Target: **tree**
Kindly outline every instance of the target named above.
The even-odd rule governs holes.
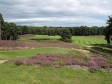
[[[1,37],[2,35],[2,40],[16,40],[18,38],[18,34],[16,24],[15,23],[11,23],[5,22],[2,28],[2,32]]]
[[[72,42],[72,38],[71,40],[72,35],[69,29],[65,28],[63,28],[60,33],[61,39],[63,41],[68,42]]]
[[[110,18],[107,20],[108,27],[107,25],[107,31],[109,35],[112,35],[112,15],[108,17]]]
[[[4,21],[1,13],[0,14],[0,41],[1,39],[1,33],[2,31],[1,30],[3,26]]]
[[[27,26],[23,26],[22,33],[24,34],[28,34],[29,31]]]
[[[107,26],[105,34],[105,39],[106,39],[108,44],[110,44],[110,37],[112,34],[112,16],[109,16],[109,19],[107,21],[108,26]]]

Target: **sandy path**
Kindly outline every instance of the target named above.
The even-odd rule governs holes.
[[[0,60],[0,64],[7,62],[9,60]]]

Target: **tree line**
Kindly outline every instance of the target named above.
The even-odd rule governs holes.
[[[18,32],[20,35],[27,34],[31,34],[46,35],[60,35],[61,31],[61,30],[65,29],[69,29],[67,30],[70,31],[72,35],[82,36],[95,35],[104,35],[105,33],[105,31],[106,27],[101,26],[103,27],[95,27],[97,26],[89,27],[85,26],[77,27],[45,27],[47,26],[43,27],[39,27],[27,26],[17,26],[18,30]]]
[[[27,26],[23,26],[19,25],[19,26],[14,23],[3,22],[5,23],[3,24],[1,34],[2,40],[15,40],[17,39],[19,35],[29,34],[40,35],[48,35],[52,36],[57,35],[63,36],[62,33],[65,32],[66,32],[65,34],[69,35],[67,36],[76,35],[81,36],[96,35],[103,35],[106,33],[104,32],[106,29],[106,27],[95,27],[97,26],[89,27],[85,26],[75,27],[45,27],[47,26],[41,27]]]
[[[2,26],[1,27],[1,40],[14,40],[18,39],[18,36],[21,35],[27,34],[42,35],[51,35],[49,36],[59,35],[61,36],[61,40],[66,41],[72,41],[70,40],[72,35],[82,36],[97,35],[105,35],[107,42],[110,43],[110,37],[112,34],[112,16],[109,16],[109,19],[107,21],[108,26],[104,27],[105,26],[99,27],[95,26],[89,27],[85,26],[69,27],[49,27],[45,26],[41,27],[31,26],[25,26],[17,25],[14,23],[12,23],[4,22]]]

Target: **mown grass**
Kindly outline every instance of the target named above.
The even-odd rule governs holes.
[[[60,36],[55,36],[43,35],[31,35],[33,36],[25,37],[21,37],[17,40],[26,41],[33,41],[44,42],[42,41],[47,42],[56,42],[60,41],[59,38],[60,40]]]
[[[73,44],[77,45],[81,48],[85,49],[85,48],[91,51],[92,52],[103,55],[106,57],[108,56],[106,55],[110,55],[111,57],[112,51],[112,41],[110,45],[108,45],[106,44],[106,40],[104,38],[106,37],[102,36],[74,36],[72,37],[73,43]],[[89,48],[88,46],[93,46]]]
[[[5,50],[0,50],[0,59],[7,59],[20,58],[30,57],[36,54],[37,54],[41,53],[39,54],[44,53],[51,53],[64,54],[71,54],[79,52],[71,49],[55,48],[40,48],[38,49],[30,49],[16,50],[9,50],[3,51]]]
[[[106,39],[105,41],[104,36],[74,36],[72,37],[73,43],[74,44],[75,44],[81,47],[83,47],[95,44],[106,44]]]
[[[77,45],[81,47],[84,47],[89,45],[98,44],[106,44],[106,40],[104,38],[106,37],[102,36],[72,36],[72,43]],[[31,35],[33,36],[26,37],[22,37],[19,39],[17,40],[28,41],[33,41],[31,40],[39,41],[43,41],[44,40],[45,41],[46,40],[50,42],[51,41],[52,42],[59,41],[60,37],[61,36],[55,36],[41,35]]]
[[[89,45],[98,44],[106,44],[106,40],[104,38],[106,37],[102,36],[72,36],[72,43],[81,47],[82,48]],[[58,42],[60,38],[60,36],[55,36],[41,35],[31,35],[33,36],[26,37],[22,37],[19,39],[17,40],[26,41],[41,41],[52,42],[56,42],[54,41]]]
[[[82,46],[90,44],[106,44],[106,40],[104,38],[106,37],[102,36],[72,36],[72,40],[74,44],[78,44],[79,46],[83,45]],[[60,38],[60,36],[56,36],[42,35],[31,35],[33,36],[25,37],[21,37],[17,40],[22,40],[27,41],[33,39],[40,39],[40,40],[45,38],[46,39],[50,40],[48,39],[55,40],[61,39]]]
[[[110,72],[106,73],[108,72],[97,72],[91,73],[87,71],[79,70],[74,70],[69,68],[59,67],[61,68],[49,67],[29,66],[23,66],[25,65],[17,66],[12,63],[7,63],[9,64],[0,64],[0,84],[111,84],[112,82],[112,73]]]
[[[55,39],[59,39],[61,37],[59,36],[55,36],[43,35],[35,35],[31,38],[44,38]]]

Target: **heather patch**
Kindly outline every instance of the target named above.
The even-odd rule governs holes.
[[[24,59],[17,59],[12,61],[14,61],[16,65],[23,65],[21,64],[28,65],[33,65],[48,66],[67,66],[76,65],[88,67],[90,70],[106,69],[112,69],[112,64],[108,64],[108,59],[103,57],[97,56],[88,57],[81,53],[77,54],[38,54],[32,57]]]
[[[9,50],[14,49],[12,50],[19,49],[25,49],[38,48],[43,48],[54,47],[65,48],[69,49],[73,48],[77,48],[78,47],[73,45],[73,44],[62,42],[54,42],[50,43],[44,42],[30,42],[16,41],[0,41],[0,48],[2,49]]]

